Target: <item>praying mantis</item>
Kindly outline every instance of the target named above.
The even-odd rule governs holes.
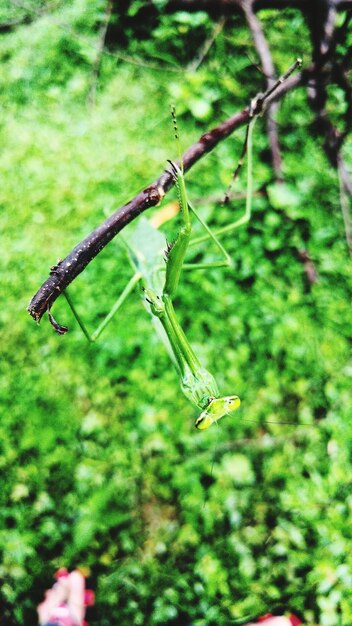
[[[196,428],[202,430],[207,428],[224,416],[236,410],[241,405],[238,395],[220,396],[216,382],[211,373],[202,366],[195,354],[176,316],[173,303],[191,236],[192,228],[190,217],[190,212],[194,213],[201,222],[200,218],[188,200],[181,160],[181,167],[170,161],[172,172],[178,193],[183,224],[174,242],[167,247],[165,261],[165,278],[160,295],[150,284],[143,287],[146,299],[150,306],[150,311],[160,322],[168,339],[180,379],[181,388],[186,397],[202,410],[195,422]],[[224,261],[211,264],[202,264],[201,268],[225,265],[230,265],[230,260],[226,252],[214,234],[211,234],[212,239],[224,256]]]
[[[221,396],[216,381],[212,374],[202,366],[187,338],[177,318],[173,303],[183,268],[188,269],[199,269],[227,267],[232,266],[232,260],[216,236],[202,219],[188,199],[181,155],[178,164],[169,160],[171,171],[177,190],[182,223],[175,240],[165,248],[165,240],[160,231],[154,228],[148,220],[142,217],[133,235],[120,236],[126,248],[134,274],[121,294],[110,312],[93,334],[89,334],[77,311],[67,290],[64,294],[83,332],[90,341],[95,341],[100,335],[137,283],[141,282],[145,301],[155,322],[156,330],[164,343],[176,368],[183,394],[201,410],[195,421],[195,427],[200,430],[206,429],[223,417],[238,409],[241,403],[237,394]],[[211,238],[223,259],[212,263],[190,264],[184,263],[188,248],[199,240],[191,240],[192,229],[191,214],[199,221],[206,233],[200,240]],[[252,182],[252,131],[255,121],[254,116],[248,126],[246,137],[247,161],[247,182],[246,205],[244,215],[238,220],[220,231],[220,235],[236,228],[249,221],[251,214]],[[175,113],[173,112],[175,135],[178,142]]]
[[[275,90],[301,63],[299,59],[261,98],[261,105],[256,113],[257,101],[251,104],[250,115],[241,157],[234,175],[235,180],[245,155],[247,155],[247,185],[245,211],[242,217],[214,233],[210,229],[198,214],[188,198],[187,193],[182,158],[180,148],[178,163],[169,161],[172,176],[177,190],[182,224],[174,241],[165,248],[165,241],[163,235],[151,226],[147,220],[141,218],[139,238],[137,226],[137,246],[132,238],[120,236],[126,247],[134,274],[109,313],[91,337],[81,320],[67,291],[64,294],[78,322],[87,338],[92,341],[96,340],[138,282],[141,282],[146,304],[164,343],[175,365],[179,378],[181,389],[185,396],[201,410],[195,421],[195,427],[200,430],[204,430],[239,408],[241,403],[239,395],[221,395],[214,377],[209,371],[202,366],[187,338],[177,317],[174,307],[174,301],[182,270],[191,268],[189,264],[184,262],[190,245],[211,239],[222,256],[222,260],[206,264],[191,265],[200,269],[231,266],[231,259],[219,240],[219,236],[234,230],[250,220],[253,188],[252,171],[252,136],[254,125],[258,116],[263,110],[263,103]],[[192,230],[192,213],[206,232],[204,236],[191,240]],[[175,113],[174,108],[172,112],[176,139],[179,144]],[[164,263],[161,262],[164,253]]]

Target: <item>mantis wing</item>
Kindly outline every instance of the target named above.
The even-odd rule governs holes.
[[[121,237],[128,249],[128,253],[131,264],[136,271],[141,273],[142,279],[149,287],[154,288],[157,292],[161,291],[162,285],[162,279],[161,272],[157,272],[155,268],[162,268],[165,264],[164,260],[166,245],[165,236],[157,229],[152,225],[148,219],[141,217],[134,229],[128,227]]]
[[[157,229],[145,218],[141,217],[134,229],[127,229],[123,236],[123,240],[127,248],[130,262],[134,270],[141,274],[141,278],[144,288],[152,288],[156,293],[161,294],[165,278],[164,272],[160,271],[165,265],[164,255],[167,246],[165,236]],[[168,338],[159,321],[152,315],[153,324],[159,338],[164,345],[170,358],[178,369],[176,360]],[[144,299],[144,304],[150,313],[150,307]]]

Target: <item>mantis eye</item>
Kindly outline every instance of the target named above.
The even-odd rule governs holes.
[[[226,397],[212,398],[206,408],[195,421],[195,427],[200,430],[206,429],[223,417],[236,410],[240,406],[241,402],[238,396],[224,396]]]
[[[230,406],[232,411],[239,407],[241,403],[239,397],[237,396],[230,396],[228,399],[229,408]]]
[[[196,420],[194,425],[197,429],[201,430],[209,428],[213,422],[213,420],[210,416],[205,410]]]

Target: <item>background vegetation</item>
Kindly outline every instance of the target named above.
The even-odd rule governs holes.
[[[58,565],[88,565],[98,597],[89,622],[93,625],[229,624],[280,605],[302,613],[307,624],[351,625],[352,450],[350,332],[350,270],[336,174],[323,153],[303,87],[287,95],[278,114],[285,184],[274,182],[264,120],[256,126],[254,215],[249,225],[223,241],[234,260],[234,269],[184,274],[176,308],[198,355],[215,374],[223,392],[237,392],[244,402],[240,411],[203,434],[193,428],[196,412],[182,395],[173,369],[136,291],[96,344],[88,345],[62,298],[55,304],[54,316],[71,328],[65,338],[55,335],[46,320],[37,327],[25,312],[29,300],[54,264],[107,215],[154,179],[176,153],[168,104],[176,103],[183,147],[236,110],[242,109],[264,84],[254,46],[242,16],[229,17],[201,64],[197,60],[202,43],[213,33],[214,24],[205,12],[164,14],[161,2],[153,5],[157,15],[152,24],[132,21],[143,3],[131,1],[123,16],[112,18],[105,51],[98,59],[106,6],[101,0],[9,3],[1,0],[0,19],[12,24],[1,33],[1,152],[0,219],[3,236],[1,271],[3,302],[1,309],[0,458],[2,478],[0,520],[2,624],[36,624],[35,608]],[[241,149],[243,128],[209,155],[187,175],[190,195],[212,226],[225,225],[243,213],[245,182],[237,184],[238,198],[225,207],[218,202],[228,184]],[[131,276],[125,253],[117,237],[75,282],[70,291],[87,325],[93,330]],[[300,12],[289,10],[260,12],[278,72],[284,71],[296,57],[310,58],[310,37]],[[344,105],[339,87],[330,86],[328,108],[337,119]],[[317,271],[317,282],[310,283],[298,251],[308,250]],[[343,156],[351,168],[352,143],[346,143]],[[204,244],[196,253],[199,259],[214,253]],[[169,238],[177,226],[169,222],[164,229]]]

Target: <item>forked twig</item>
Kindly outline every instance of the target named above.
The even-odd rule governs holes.
[[[272,84],[268,88],[263,94],[259,94],[251,101],[249,119],[253,118],[254,116],[263,114],[266,108],[272,105],[271,101],[273,96],[275,95],[277,91],[294,72],[298,68],[302,66],[302,59],[297,59],[293,65],[289,68],[285,74],[280,77]],[[232,188],[239,175],[241,168],[242,168],[247,151],[248,146],[249,124],[248,122],[244,140],[240,156],[231,182],[226,191],[224,198],[223,203],[227,203],[229,199]]]
[[[242,6],[245,17],[253,38],[254,43],[260,59],[262,70],[267,80],[267,87],[269,88],[275,84],[275,69],[268,42],[265,36],[261,22],[253,10],[253,0],[243,0]],[[282,164],[279,139],[278,134],[276,119],[278,108],[278,103],[274,102],[268,107],[267,124],[267,130],[272,158],[273,169],[277,180],[282,180]]]

